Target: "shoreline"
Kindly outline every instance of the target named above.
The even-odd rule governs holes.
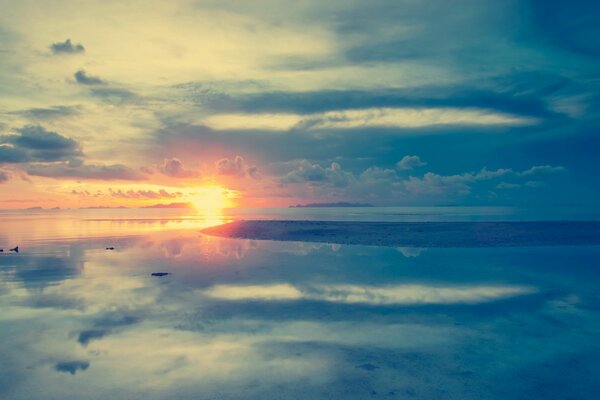
[[[204,229],[200,232],[210,235],[231,238],[265,240],[312,242],[338,244],[392,247],[490,247],[543,246],[567,246],[600,245],[600,221],[526,221],[504,222],[355,222],[333,221],[244,220]]]

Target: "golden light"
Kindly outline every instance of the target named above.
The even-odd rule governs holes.
[[[193,204],[199,214],[217,216],[222,214],[222,210],[226,208],[230,208],[234,206],[233,200],[236,196],[235,192],[223,188],[219,186],[205,186],[194,189],[194,194],[191,198]]]

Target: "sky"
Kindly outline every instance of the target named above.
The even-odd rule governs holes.
[[[600,135],[600,3],[591,1],[392,0],[356,1],[201,1],[183,0],[161,1],[63,1],[0,0],[0,177],[0,209],[39,207],[135,207],[188,202],[210,206],[275,207],[316,202],[364,202],[384,206],[457,205],[568,205],[595,206],[600,200]]]

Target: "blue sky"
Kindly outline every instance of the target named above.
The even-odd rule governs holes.
[[[589,1],[368,1],[294,2],[272,1],[137,1],[25,2],[0,1],[3,11],[0,22],[0,172],[2,209],[36,206],[142,205],[159,202],[186,201],[203,193],[202,188],[219,188],[239,206],[276,206],[315,201],[357,201],[383,205],[541,205],[578,204],[592,206],[600,200],[598,172],[600,81],[600,4]]]

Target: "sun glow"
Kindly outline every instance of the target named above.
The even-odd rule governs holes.
[[[204,186],[196,189],[193,197],[192,198],[192,203],[198,213],[206,215],[220,215],[225,208],[230,208],[234,206],[233,199],[237,196],[234,192],[223,188],[219,186]]]

